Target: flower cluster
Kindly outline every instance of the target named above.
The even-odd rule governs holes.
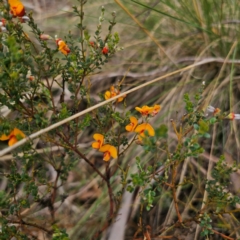
[[[2,134],[0,137],[0,141],[4,141],[8,140],[8,145],[11,146],[15,144],[17,142],[23,138],[25,138],[25,134],[20,130],[16,128],[14,128],[10,133],[9,135]]]
[[[25,8],[21,1],[19,0],[8,0],[8,2],[10,6],[10,13],[11,13],[13,17],[18,17],[21,22],[29,21],[29,19],[25,14]]]
[[[103,158],[104,161],[109,161],[111,157],[113,158],[117,158],[117,149],[113,146],[109,144],[104,144],[104,136],[102,134],[96,133],[93,136],[94,140],[96,140],[96,141],[92,143],[92,148],[97,149],[101,152],[103,152],[104,153]]]
[[[145,104],[142,108],[138,107],[135,108],[136,110],[140,112],[142,116],[147,116],[149,115],[154,116],[161,110],[161,106],[159,105],[155,105],[152,107],[150,107],[146,105]]]
[[[66,43],[60,38],[58,38],[57,37],[56,42],[58,46],[59,51],[61,51],[64,55],[68,55],[70,52],[70,50]]]
[[[106,91],[104,95],[105,99],[107,100],[116,96],[120,94],[120,91],[113,86],[111,86],[110,89],[110,91]],[[127,96],[121,96],[123,97],[119,97],[116,101],[116,102],[120,102],[124,100],[123,99]]]
[[[64,54],[64,55],[68,55],[71,51],[66,43],[61,38],[57,38],[57,34],[55,37],[55,41],[58,47],[58,50]],[[45,41],[49,40],[53,40],[53,37],[49,36],[51,35],[46,34],[42,34],[39,36],[41,40]]]
[[[131,116],[130,119],[130,123],[125,127],[126,131],[130,132],[134,132],[138,133],[138,142],[142,144],[142,140],[147,136],[145,136],[145,132],[147,132],[149,136],[154,136],[155,134],[155,132],[152,126],[147,122],[143,123],[138,125],[138,119],[133,116]],[[153,116],[154,116],[160,111],[161,107],[160,105],[156,105],[152,107],[146,106],[146,105],[141,108],[139,107],[134,108],[138,111],[144,116],[146,117],[150,115]]]

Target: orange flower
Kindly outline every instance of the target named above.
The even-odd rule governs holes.
[[[21,2],[20,0],[8,0],[8,2],[10,6],[10,10],[11,14],[15,17],[23,17],[25,14],[25,10],[24,6]]]
[[[142,114],[142,116],[146,116],[153,112],[154,108],[152,107],[150,107],[146,105],[145,104],[142,108],[138,107],[136,107],[134,108]]]
[[[93,138],[97,141],[92,143],[92,148],[99,149],[102,147],[104,140],[104,136],[101,134],[96,133],[96,134],[93,135]]]
[[[138,123],[138,121],[135,117],[131,116],[130,119],[130,123],[125,127],[126,131],[133,132],[136,127]]]
[[[145,133],[143,132],[147,131],[149,136],[154,136],[155,134],[155,132],[152,126],[148,123],[143,123],[139,125],[138,125],[135,130],[135,132],[140,133],[138,134],[142,137],[145,137]]]
[[[70,52],[70,50],[67,45],[62,39],[58,38],[57,40],[56,38],[56,42],[59,48],[58,47],[59,51],[60,51],[65,55],[69,54]]]
[[[153,107],[153,111],[151,113],[152,116],[154,116],[161,110],[161,106],[159,105],[154,105]]]
[[[231,113],[225,118],[232,120],[236,119],[240,119],[240,114]]]
[[[11,146],[15,144],[17,142],[23,138],[25,138],[25,134],[20,130],[16,128],[15,128],[9,133],[11,134],[7,135],[4,134],[0,136],[0,140],[2,141],[9,140],[8,143],[9,146]]]
[[[116,87],[112,86],[110,87],[110,91],[106,91],[104,95],[105,99],[107,100],[116,96],[121,93],[120,92],[120,91],[114,88]],[[119,102],[123,101],[123,99],[127,96],[121,96],[123,97],[119,97],[117,100],[117,102]]]
[[[104,153],[104,155],[103,160],[105,161],[109,161],[110,159],[110,157],[117,158],[117,149],[113,146],[109,144],[105,144],[107,145],[103,145],[99,150],[99,151]]]
[[[109,50],[107,46],[106,46],[102,49],[102,53],[105,55],[108,54]]]
[[[112,95],[110,91],[106,91],[104,95],[106,101],[107,100],[109,99],[112,98]]]

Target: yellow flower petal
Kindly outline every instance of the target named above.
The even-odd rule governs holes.
[[[122,102],[124,99],[124,97],[121,97],[117,99],[117,102]]]
[[[107,100],[116,96],[120,94],[120,91],[114,88],[116,87],[112,86],[110,87],[110,91],[106,91],[104,95],[105,99],[106,100]],[[126,96],[121,96],[123,97],[119,97],[116,101],[116,102],[120,102],[123,101]]]
[[[0,140],[2,141],[9,140],[10,136],[10,134],[8,135],[3,134],[2,136],[1,134]]]
[[[151,113],[154,109],[153,107],[150,107],[146,105],[145,104],[142,108],[138,107],[135,107],[136,110],[140,112],[143,116],[146,116]]]
[[[153,116],[154,116],[161,110],[161,106],[159,105],[154,105],[153,110],[151,114]]]
[[[11,146],[21,139],[26,137],[24,133],[20,130],[18,128],[14,128],[10,133],[11,134],[7,135],[3,134],[0,138],[1,141],[9,140],[8,145]]]
[[[147,130],[149,135],[150,136],[154,136],[155,134],[155,132],[152,126],[148,123],[146,123],[146,129],[144,130]]]
[[[148,123],[144,123],[139,125],[138,125],[135,130],[135,132],[139,133],[141,135],[139,136],[145,137],[145,136],[144,132],[147,131],[149,136],[154,136],[155,134],[155,132],[152,126]]]
[[[130,119],[130,124],[129,124],[125,127],[126,131],[132,132],[132,130],[133,132],[136,127],[138,123],[138,121],[135,117],[131,116]]]
[[[70,50],[67,45],[63,40],[57,40],[57,43],[59,47],[59,51],[60,51],[65,55],[69,54],[70,52]]]
[[[8,142],[8,145],[11,146],[13,145],[18,141],[16,137],[14,136],[12,136]]]
[[[18,140],[22,140],[20,139],[25,138],[25,134],[20,130],[16,128],[14,128],[14,129],[11,133],[11,135],[14,135]]]
[[[110,156],[114,158],[117,158],[117,149],[113,146],[109,144],[105,144],[107,145],[103,145],[99,150],[99,151],[104,153],[104,157],[103,159],[104,161],[108,161],[110,158]]]
[[[115,92],[115,88],[116,87],[112,86],[111,85],[110,90],[112,93]]]
[[[105,98],[105,100],[107,100],[111,98],[111,92],[110,91],[106,91],[104,96]]]
[[[97,141],[92,143],[92,148],[98,149],[102,147],[104,140],[104,136],[101,134],[96,133],[96,134],[93,135],[93,138]]]
[[[97,149],[99,149],[101,147],[99,142],[93,142],[92,144],[92,148]]]
[[[105,161],[109,161],[111,156],[110,157],[110,152],[106,151],[108,152],[104,152],[104,155],[103,160]]]

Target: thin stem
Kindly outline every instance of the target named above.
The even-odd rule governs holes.
[[[175,184],[177,172],[177,164],[174,164],[172,168],[172,187],[173,199],[176,212],[178,217],[178,220],[181,224],[182,222],[182,218],[180,212],[179,213],[178,202],[176,192],[176,186]]]
[[[106,176],[108,192],[110,203],[110,207],[109,205],[110,209],[109,212],[110,220],[113,216],[114,212],[114,203],[113,198],[112,194],[113,195],[111,186],[110,181],[111,175],[111,171],[109,167],[109,163],[107,163],[106,166]]]
[[[40,229],[49,234],[52,234],[52,230],[49,230],[37,224],[33,223],[25,222],[24,220],[18,221],[13,220],[9,220],[9,223],[24,225],[26,225],[34,227]]]
[[[102,179],[107,183],[108,181],[106,177],[97,169],[95,165],[91,162],[90,161],[86,156],[77,149],[77,146],[74,146],[61,135],[57,134],[71,149],[87,162]]]

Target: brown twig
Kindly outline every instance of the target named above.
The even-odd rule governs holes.
[[[34,223],[30,223],[23,221],[25,220],[18,221],[12,220],[10,220],[7,222],[15,224],[26,225],[34,227],[40,229],[45,232],[49,234],[51,234],[54,232],[51,230],[49,230],[45,228],[40,225]]]
[[[232,240],[234,240],[234,238],[229,237],[224,234],[221,233],[213,229],[208,229],[210,230],[216,234],[219,235],[225,239]]]
[[[55,180],[54,182],[53,191],[51,195],[51,199],[50,197],[52,208],[50,208],[51,218],[52,216],[52,222],[56,221],[55,220],[55,211],[53,205],[54,207],[55,198],[56,200],[57,188],[58,188],[57,185],[58,180],[60,176],[61,169],[61,165],[60,167],[57,171],[56,169],[57,173],[57,175]]]
[[[107,185],[109,198],[110,202],[110,208],[109,212],[110,220],[113,216],[114,212],[114,203],[113,198],[112,194],[113,196],[111,185],[110,186],[111,171],[109,167],[109,161],[106,165],[106,176],[107,182],[106,180]]]
[[[177,172],[177,164],[174,164],[172,167],[172,187],[173,199],[175,208],[178,218],[179,223],[182,223],[182,218],[180,212],[179,213],[178,202],[176,192],[176,186],[175,184]]]
[[[97,169],[95,165],[91,162],[90,161],[85,155],[78,150],[77,146],[73,146],[70,142],[65,139],[63,135],[62,137],[62,135],[57,133],[58,136],[61,137],[62,140],[76,153],[88,163],[101,178],[106,182],[108,181],[106,177]]]

